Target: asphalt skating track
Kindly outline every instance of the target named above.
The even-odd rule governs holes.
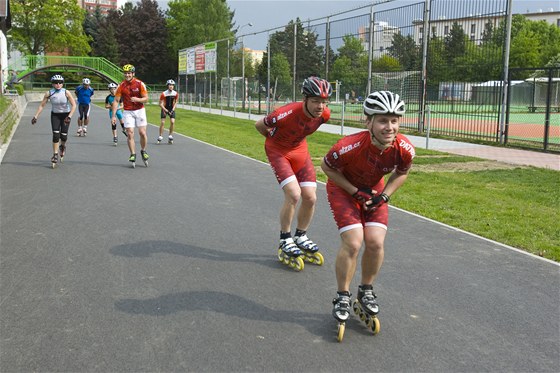
[[[381,333],[373,337],[354,316],[348,323],[344,342],[336,343],[336,325],[330,313],[335,289],[334,262],[339,238],[326,201],[324,184],[318,186],[318,207],[309,235],[324,248],[325,266],[308,265],[299,274],[277,262],[278,211],[282,199],[270,166],[179,135],[173,145],[154,145],[157,128],[149,126],[150,167],[129,168],[126,144],[113,147],[106,111],[94,106],[88,138],[75,138],[76,122],[72,124],[66,160],[57,170],[50,169],[51,137],[48,113],[44,113],[35,127],[28,124],[38,104],[30,102],[0,166],[1,205],[0,372],[39,372],[306,371],[541,372],[560,372],[560,270],[556,264],[392,208],[385,263],[376,286],[381,306]]]

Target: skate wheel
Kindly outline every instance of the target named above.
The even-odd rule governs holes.
[[[52,163],[51,165],[52,169],[55,169],[56,167],[56,163]]]
[[[377,317],[373,317],[370,322],[370,327],[374,335],[378,334],[380,330],[380,323],[378,318]]]
[[[64,158],[62,158],[64,157],[60,158],[60,163],[63,163],[64,162]]]
[[[342,342],[344,336],[345,328],[345,323],[343,322],[339,322],[338,327],[337,336],[337,340],[338,342]]]
[[[302,258],[300,257],[294,257],[290,262],[290,266],[297,271],[302,271],[304,267],[304,262]]]
[[[149,165],[148,161],[144,161],[145,167],[148,167]]]
[[[321,253],[317,252],[316,251],[313,255],[314,259],[314,263],[317,265],[322,266],[324,263],[324,258]]]
[[[133,169],[135,168],[136,164],[133,162],[132,161],[131,165]]]
[[[278,253],[277,256],[279,261],[282,262],[284,261],[284,257],[283,252],[281,249],[278,249]]]
[[[361,314],[362,314],[361,308],[359,303],[356,299],[353,303],[353,310],[356,315],[361,318]]]

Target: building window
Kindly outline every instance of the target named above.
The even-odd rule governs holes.
[[[420,27],[419,32],[421,34],[423,34],[424,28],[422,27]]]
[[[475,34],[476,30],[476,24],[471,24],[471,34]]]
[[[444,35],[448,35],[449,33],[449,27],[447,24],[444,28]]]
[[[436,26],[432,26],[432,35],[435,36],[436,36]]]

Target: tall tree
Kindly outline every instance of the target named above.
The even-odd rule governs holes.
[[[357,38],[351,35],[347,35],[343,37],[344,44],[338,50],[338,55],[331,70],[331,80],[338,80],[342,82],[341,88],[344,93],[348,93],[350,96],[363,95],[367,85],[368,63],[368,56],[361,41]]]
[[[234,42],[233,17],[234,13],[229,9],[226,0],[173,0],[168,3],[167,20],[167,25],[169,33],[168,43],[171,53],[176,56],[179,50],[191,47],[211,41],[222,40],[217,46],[217,64],[218,74],[226,77],[228,64],[227,57],[232,51]],[[229,39],[229,51],[228,48],[228,37]]]
[[[295,22],[291,21],[285,28],[284,31],[278,31],[271,35],[270,40],[270,47],[272,55],[279,52],[285,55],[293,71],[294,41],[294,24],[296,29],[296,55],[297,59],[296,66],[296,80],[302,80],[310,75],[323,76],[325,71],[325,56],[324,47],[317,45],[318,35],[312,30],[308,30],[304,28],[302,23],[298,17]]]
[[[90,37],[90,46],[92,50],[94,52],[99,43],[97,41],[99,34],[102,29],[102,24],[104,20],[104,16],[101,12],[101,8],[97,5],[93,13],[87,13],[84,20],[83,27],[85,34]]]
[[[127,3],[122,7],[120,12],[111,15],[108,20],[117,33],[118,48],[120,52],[120,65],[130,63],[136,67],[136,73],[140,78],[149,83],[159,83],[177,75],[176,65],[172,64],[174,60],[169,58],[169,51],[167,45],[168,32],[164,15],[155,0],[142,0],[135,5]]]
[[[24,54],[36,55],[48,52],[66,52],[71,55],[86,55],[91,49],[88,43],[88,38],[83,31],[84,12],[75,0],[12,0],[10,4],[12,17],[12,28],[11,33],[14,46]]]
[[[420,47],[416,44],[412,35],[403,36],[400,32],[393,35],[392,45],[388,49],[391,56],[397,59],[402,67],[406,71],[421,69],[421,60]]]

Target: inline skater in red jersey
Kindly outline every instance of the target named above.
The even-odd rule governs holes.
[[[278,256],[285,264],[297,262],[296,269],[302,270],[303,266],[303,260],[298,258],[303,255],[305,259],[319,264],[323,263],[322,257],[318,252],[319,248],[306,234],[313,217],[316,201],[316,175],[307,146],[306,137],[314,132],[330,118],[330,111],[327,106],[328,100],[332,93],[332,88],[329,81],[313,76],[304,80],[302,87],[303,100],[282,106],[264,118],[256,122],[255,127],[265,138],[265,152],[278,182],[284,193],[284,201],[280,211],[280,240]],[[297,220],[296,230],[293,238],[291,231],[292,222],[297,213]]]
[[[365,244],[361,262],[361,279],[354,309],[375,333],[379,330],[379,323],[375,316],[379,311],[376,295],[373,291],[373,284],[383,263],[384,255],[384,244],[388,223],[388,203],[391,197],[407,179],[415,153],[414,147],[406,137],[399,133],[400,118],[405,114],[405,105],[398,95],[388,91],[378,91],[370,94],[363,104],[367,130],[342,138],[329,151],[324,158],[321,167],[328,177],[327,188],[328,200],[341,237],[341,246],[336,259],[337,296],[333,301],[333,316],[343,324],[349,317],[351,300],[350,285],[356,270],[361,246]],[[390,174],[386,184],[383,177]]]

